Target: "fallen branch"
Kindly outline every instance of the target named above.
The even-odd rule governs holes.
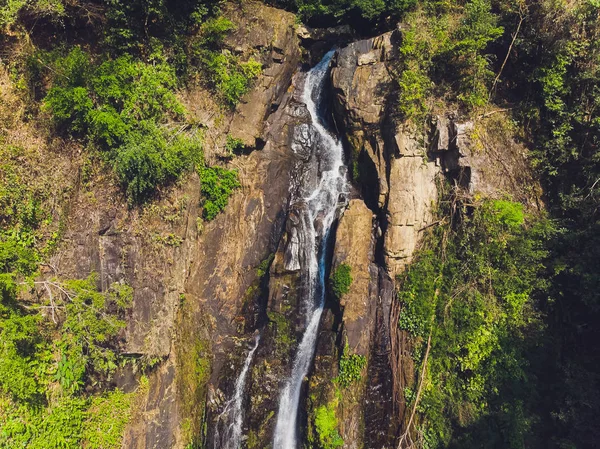
[[[488,112],[484,114],[479,115],[477,118],[478,119],[486,118],[497,113],[506,112],[511,110],[514,108],[501,108],[503,109],[499,109]]]
[[[418,230],[417,232],[421,232],[429,228],[442,223],[444,222],[444,219],[441,219],[426,225]]]

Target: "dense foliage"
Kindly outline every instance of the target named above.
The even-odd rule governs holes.
[[[430,0],[419,3],[418,7],[407,15],[406,20],[407,26],[403,33],[400,48],[400,63],[396,70],[396,78],[399,88],[399,111],[404,118],[421,119],[431,107],[427,102],[433,94],[454,102],[467,110],[485,105],[488,100],[488,92],[494,75],[488,47],[491,42],[503,35],[504,29],[499,24],[499,16],[493,12],[490,0],[472,0],[463,4],[459,2],[442,2]]]
[[[530,336],[529,340],[544,346],[544,365],[531,354],[526,355],[531,366],[523,368],[528,380],[534,379],[539,414],[535,417],[513,410],[513,417],[523,428],[516,436],[533,427],[536,432],[526,443],[526,447],[593,447],[600,436],[596,417],[600,411],[599,333],[600,304],[597,262],[600,256],[598,198],[600,171],[598,152],[600,141],[600,5],[596,0],[565,1],[495,1],[445,2],[426,0],[406,15],[396,76],[399,88],[398,109],[401,116],[421,123],[428,112],[454,105],[464,114],[476,115],[493,102],[512,113],[531,152],[532,159],[545,189],[548,209],[558,229],[545,243],[549,255],[545,272],[540,274],[547,284],[546,293],[540,297],[535,309],[544,328],[543,337]],[[401,325],[410,332],[423,333],[430,324],[415,317],[429,316],[416,309],[417,314],[401,316]],[[501,418],[487,418],[487,423],[499,427],[507,426]],[[532,408],[536,398],[528,398],[523,406]],[[490,436],[479,434],[480,440],[487,441]],[[450,416],[453,412],[445,410],[440,414]],[[491,381],[486,377],[484,385],[489,386]]]
[[[524,448],[526,437],[534,434],[536,420],[535,373],[529,368],[542,343],[539,338],[542,327],[533,295],[545,290],[546,284],[542,276],[547,253],[543,243],[554,234],[548,220],[524,214],[522,205],[503,200],[487,200],[463,216],[463,221],[455,227],[444,225],[431,234],[416,260],[401,279],[402,287],[399,294],[402,309],[398,326],[411,334],[417,343],[413,356],[417,363],[427,363],[425,379],[421,379],[422,396],[416,408],[422,417],[421,432],[426,447],[478,447],[483,440],[488,448]],[[415,391],[406,391],[410,406],[415,399]]]
[[[115,283],[105,293],[97,291],[95,275],[83,280],[34,280],[39,274],[38,267],[45,249],[52,247],[53,239],[39,240],[42,220],[47,220],[47,212],[36,200],[36,192],[29,190],[15,178],[8,177],[9,184],[0,181],[3,209],[3,218],[0,230],[0,446],[8,448],[52,448],[75,447],[86,442],[86,447],[118,447],[133,395],[125,395],[117,391],[110,391],[102,398],[89,396],[81,390],[84,384],[106,385],[119,363],[118,336],[124,325],[124,311],[129,307],[132,297],[132,289],[123,283]],[[87,427],[87,421],[95,417],[94,409],[99,406],[122,411],[117,415],[105,417],[104,428]],[[1,168],[3,172],[14,173],[16,168],[6,161]],[[93,445],[98,441],[111,441],[110,445]],[[30,198],[24,203],[17,201],[25,195]]]
[[[201,142],[199,136],[185,134],[167,124],[184,115],[184,109],[175,96],[176,79],[174,70],[163,60],[157,59],[152,65],[140,62],[127,55],[108,60],[96,66],[91,64],[89,56],[76,46],[67,55],[52,59],[52,86],[43,100],[57,125],[74,135],[84,137],[103,151],[108,162],[113,166],[118,178],[132,201],[138,202],[148,197],[156,188],[178,178],[183,171],[191,167],[201,159]]]

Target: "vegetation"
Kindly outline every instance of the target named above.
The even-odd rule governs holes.
[[[432,94],[457,102],[459,106],[468,110],[486,105],[493,75],[488,47],[491,42],[503,35],[504,29],[499,24],[499,16],[492,12],[491,0],[471,0],[463,5],[457,2],[440,2],[432,0],[421,2],[415,10],[407,14],[406,21],[409,28],[403,33],[400,48],[400,63],[396,70],[396,78],[399,88],[399,110],[404,117],[421,121],[431,106],[427,104]]]
[[[124,426],[128,420],[133,395],[109,390],[103,397],[84,394],[82,386],[92,384],[103,385],[111,378],[121,360],[115,348],[117,334],[124,324],[118,313],[108,314],[108,310],[125,310],[131,301],[131,289],[124,284],[116,284],[106,293],[97,292],[93,275],[90,279],[62,282],[44,281],[43,285],[48,293],[43,302],[24,304],[16,298],[14,289],[4,290],[0,327],[3,344],[0,356],[0,429],[0,445],[10,448],[14,447],[51,448],[74,447],[87,442],[87,447],[119,448]],[[104,414],[102,423],[98,422],[96,413],[100,410],[111,410],[113,414]],[[18,276],[18,270],[2,274],[5,278]]]
[[[520,204],[504,200],[485,200],[470,213],[465,212],[458,226],[444,225],[431,234],[416,260],[403,277],[399,297],[402,307],[398,326],[411,334],[417,343],[414,357],[417,364],[426,364],[426,377],[419,380],[422,395],[418,404],[412,404],[422,416],[422,428],[428,447],[455,445],[459,447],[476,447],[484,434],[487,447],[524,447],[526,436],[531,435],[536,418],[534,385],[537,378],[530,368],[537,346],[532,336],[539,335],[543,328],[533,296],[548,288],[544,278],[544,262],[548,255],[544,247],[545,241],[554,234],[548,219],[526,214]]]
[[[287,354],[296,342],[296,339],[291,324],[283,314],[276,312],[268,312],[269,326],[273,330],[275,337],[275,343],[277,354]]]
[[[322,449],[335,449],[343,446],[344,442],[337,429],[338,427],[338,420],[336,415],[337,399],[325,405],[322,405],[315,410],[315,415],[314,419],[315,429],[319,439],[319,444]]]
[[[238,138],[235,138],[229,134],[226,137],[226,141],[225,148],[227,155],[231,157],[232,156],[238,152],[244,149],[244,144],[242,140]]]
[[[365,356],[354,354],[350,354],[348,344],[346,344],[339,362],[339,375],[333,380],[338,384],[344,388],[361,379],[363,370],[366,366],[366,360]]]
[[[528,147],[546,193],[548,210],[557,230],[546,238],[544,248],[549,254],[534,280],[526,270],[514,276],[513,283],[531,286],[532,292],[518,291],[503,299],[502,309],[494,302],[485,304],[483,317],[498,317],[499,311],[522,310],[520,315],[526,324],[520,331],[510,329],[523,340],[510,347],[511,353],[518,352],[521,362],[504,370],[515,375],[510,388],[499,388],[498,379],[509,384],[509,376],[494,378],[498,364],[488,365],[487,352],[496,353],[498,345],[508,349],[497,324],[483,331],[475,346],[481,353],[481,375],[465,389],[473,396],[466,400],[445,402],[443,387],[437,401],[427,405],[423,397],[420,413],[435,422],[447,421],[438,442],[473,448],[483,440],[488,447],[593,447],[600,434],[595,418],[600,410],[596,394],[599,362],[597,349],[599,314],[598,276],[594,267],[599,255],[597,199],[599,173],[598,156],[600,129],[598,117],[600,6],[596,1],[557,2],[499,1],[444,2],[422,1],[405,18],[406,28],[400,48],[402,57],[396,75],[399,87],[399,111],[403,117],[419,122],[442,101],[444,108],[458,106],[463,114],[475,115],[486,102],[510,110]],[[425,250],[405,285],[424,289],[402,293],[404,304],[399,326],[425,341],[429,335],[433,318],[431,357],[434,362],[440,315],[439,306],[411,300],[405,295],[426,295],[448,305],[448,315],[458,302],[472,304],[468,292],[459,291],[451,302],[443,299],[446,295],[440,285],[446,285],[448,264],[434,261],[440,250],[440,243]],[[473,222],[452,231],[447,245],[456,245]],[[433,287],[412,278],[418,271],[425,277],[438,279]],[[477,371],[467,357],[464,364],[469,380]],[[458,336],[446,334],[444,344],[453,347]],[[423,358],[424,348],[418,348],[414,356]],[[462,321],[470,323],[470,307]],[[483,404],[490,406],[490,413],[482,413]],[[466,373],[459,371],[458,380],[462,381]],[[544,293],[536,293],[543,283]],[[509,255],[514,248],[505,247]],[[460,263],[468,262],[464,254]],[[456,380],[446,379],[448,386]]]
[[[176,79],[174,70],[163,60],[157,60],[152,65],[136,61],[128,55],[106,61],[97,66],[92,66],[89,55],[76,46],[65,56],[43,55],[52,66],[52,85],[44,100],[45,107],[50,111],[57,126],[77,137],[82,137],[100,148],[132,201],[138,202],[147,198],[156,188],[178,178],[184,170],[188,169],[201,159],[201,141],[198,135],[185,134],[168,126],[168,121],[183,117],[184,109],[175,96]]]
[[[350,290],[351,282],[352,284],[351,268],[348,264],[342,263],[337,267],[330,276],[330,280],[331,288],[336,297],[339,299],[345,294],[347,294]]]
[[[60,206],[60,196],[68,184],[64,179],[64,168],[58,163],[49,170],[43,170],[44,144],[28,136],[33,131],[18,123],[21,103],[3,86],[0,101],[0,115],[10,106],[10,118],[3,121],[4,126],[0,133],[0,431],[0,446],[8,448],[120,447],[123,429],[129,418],[136,393],[125,394],[111,387],[111,380],[117,368],[126,361],[119,353],[119,339],[125,324],[125,311],[132,301],[132,289],[123,282],[114,283],[104,292],[98,291],[96,275],[82,280],[64,280],[47,273],[40,278],[40,265],[54,251],[64,226]]]
[[[543,183],[550,222],[507,200],[490,200],[464,207],[450,218],[447,208],[441,224],[431,231],[415,262],[402,279],[400,326],[415,341],[414,359],[426,375],[406,394],[420,417],[417,421],[425,447],[594,447],[600,438],[598,393],[600,284],[598,273],[600,223],[598,211],[600,123],[600,3],[596,0],[470,0],[462,1],[420,0],[286,0],[273,3],[293,10],[310,25],[350,24],[361,34],[372,34],[403,22],[399,61],[393,69],[398,88],[397,111],[401,119],[422,123],[427,115],[442,108],[472,117],[502,109],[511,113]],[[67,280],[39,271],[61,239],[65,219],[57,212],[69,189],[54,189],[64,175],[64,167],[51,167],[32,150],[59,136],[81,143],[87,163],[80,172],[83,186],[90,182],[90,166],[101,159],[112,171],[132,205],[148,200],[193,168],[201,177],[205,220],[216,217],[240,183],[236,172],[206,165],[202,157],[203,130],[190,120],[176,93],[184,83],[201,81],[227,109],[235,106],[262,69],[256,59],[243,59],[227,49],[224,41],[235,25],[220,15],[220,3],[212,0],[67,2],[63,0],[7,0],[0,5],[2,76],[1,106],[14,112],[0,117],[0,447],[117,447],[133,398],[109,386],[117,365],[125,362],[117,350],[132,289],[118,282],[102,293],[96,289],[97,279]],[[340,446],[336,415],[329,403],[318,409],[319,441],[324,448]],[[340,363],[339,386],[358,381],[365,360],[344,350]],[[205,381],[211,363],[206,346],[194,348],[201,362],[189,361],[190,385]],[[342,265],[331,276],[331,289],[338,298],[348,293],[352,280],[350,267]],[[6,97],[5,85],[12,84],[29,103],[16,107]],[[175,234],[156,233],[154,241],[175,247],[181,243]],[[241,143],[229,137],[225,148],[232,154],[241,149]],[[352,154],[353,176],[360,179],[359,154]],[[286,328],[279,316],[270,316],[272,327]],[[288,325],[280,343],[293,344]],[[26,129],[32,122],[41,126],[33,133]],[[24,127],[15,131],[14,120]]]
[[[212,220],[225,208],[228,203],[228,199],[235,189],[241,186],[238,178],[237,171],[224,169],[219,167],[200,167],[199,172],[201,183],[201,189],[202,193],[205,198],[204,202],[203,217],[207,220]]]
[[[349,23],[358,30],[367,29],[382,22],[389,17],[397,18],[415,5],[418,0],[327,0],[323,1],[315,0],[279,0],[274,2],[279,6],[296,11],[301,19],[312,26],[323,27],[332,26],[343,23]]]

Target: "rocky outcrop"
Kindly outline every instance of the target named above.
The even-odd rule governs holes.
[[[339,299],[343,325],[344,335],[352,352],[360,355],[367,356],[369,351],[370,334],[373,329],[373,323],[371,311],[372,305],[369,289],[372,281],[369,268],[374,259],[373,214],[360,199],[352,199],[341,218],[336,233],[336,241],[333,258],[332,271],[336,270],[342,263],[350,266],[352,279],[351,290]]]
[[[370,207],[381,215],[382,226],[385,232],[383,251],[388,272],[393,277],[405,267],[416,247],[420,229],[431,221],[431,206],[436,200],[435,178],[438,168],[427,152],[425,132],[409,128],[395,120],[393,102],[395,88],[391,71],[398,58],[397,43],[401,36],[398,30],[370,39],[356,42],[339,51],[332,72],[332,83],[335,91],[334,108],[337,121],[342,124],[346,140],[350,149],[350,161],[355,165],[354,174]]]
[[[263,65],[262,75],[258,80],[252,91],[248,93],[236,107],[236,111],[229,127],[229,132],[232,137],[240,139],[246,146],[255,147],[264,144],[265,123],[268,116],[280,106],[282,96],[289,86],[300,60],[299,41],[295,31],[295,15],[270,7],[260,2],[251,1],[242,3],[227,3],[225,14],[236,24],[236,31],[228,36],[225,43],[234,53],[241,55],[243,59],[254,58]]]
[[[496,110],[478,117],[476,121],[461,122],[452,114],[433,116],[430,120],[429,150],[431,154],[438,158],[446,176],[454,180],[461,187],[472,194],[477,193],[486,197],[494,197],[508,195],[531,207],[540,208],[541,187],[531,169],[531,165],[527,158],[527,149],[514,138],[515,133],[512,123],[503,116],[504,110]]]
[[[360,199],[352,199],[341,218],[336,233],[336,241],[333,258],[332,271],[343,263],[350,266],[352,279],[350,291],[339,299],[341,321],[341,337],[339,355],[348,357],[355,353],[369,362],[370,356],[371,340],[376,333],[375,318],[377,303],[377,268],[373,265],[374,255],[373,214]],[[344,387],[337,405],[337,415],[339,422],[339,432],[344,442],[344,448],[355,449],[365,447],[364,428],[365,430],[364,403],[366,387],[369,381],[365,367],[360,381]]]
[[[388,273],[393,277],[400,273],[410,261],[415,250],[422,230],[432,221],[432,211],[437,197],[436,176],[439,171],[435,161],[428,160],[424,150],[418,143],[415,133],[403,129],[399,129],[394,139],[400,156],[391,158],[389,162],[389,191],[386,210],[387,227],[384,237],[384,255]]]

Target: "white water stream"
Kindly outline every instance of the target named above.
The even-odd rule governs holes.
[[[323,98],[331,59],[333,55],[332,50],[307,74],[303,92],[303,100],[307,107],[311,117],[311,124],[317,137],[310,162],[316,164],[319,174],[317,185],[306,197],[294,200],[303,203],[307,206],[299,209],[306,215],[302,221],[306,225],[299,227],[299,232],[305,234],[301,240],[309,247],[305,249],[305,266],[300,267],[307,284],[307,296],[303,299],[307,326],[296,354],[291,373],[280,395],[273,449],[296,449],[298,445],[297,438],[297,420],[302,384],[309,370],[314,355],[319,324],[325,301],[325,255],[329,231],[339,209],[343,205],[340,200],[348,190],[346,171],[343,161],[343,150],[341,142],[326,129],[318,114],[318,109]]]
[[[249,351],[242,369],[236,381],[234,393],[233,397],[226,403],[222,413],[218,416],[214,441],[215,443],[215,449],[239,449],[242,435],[243,413],[243,396],[245,388],[247,375],[255,352],[258,347],[260,339],[260,335],[256,335],[253,348]],[[219,428],[223,428],[223,433],[219,434]]]

